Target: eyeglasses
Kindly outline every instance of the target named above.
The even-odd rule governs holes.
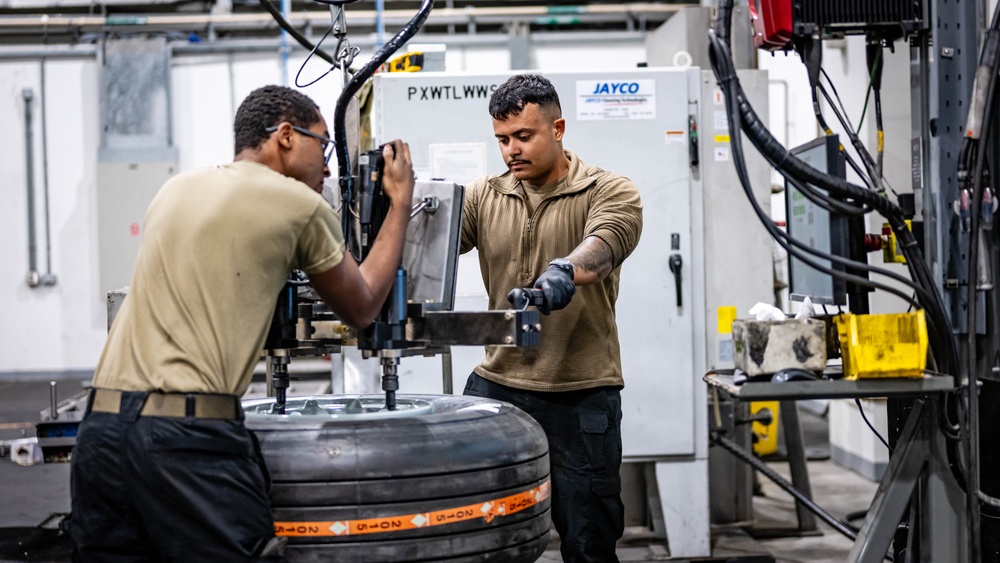
[[[334,151],[335,145],[333,140],[327,137],[318,134],[308,129],[293,125],[290,127],[297,132],[307,136],[312,137],[320,141],[322,149],[324,153],[324,163],[328,165]],[[264,132],[271,133],[278,129],[278,126],[272,126],[265,129]]]

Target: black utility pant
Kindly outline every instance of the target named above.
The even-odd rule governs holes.
[[[198,562],[253,561],[275,533],[267,489],[269,479],[254,438],[241,420],[174,418],[139,415],[148,394],[136,392],[122,393],[120,413],[89,412],[81,424],[72,457],[71,478],[72,504],[71,535],[74,546],[74,561],[111,563],[157,561]]]
[[[552,519],[560,538],[561,553],[565,563],[618,562],[614,546],[624,531],[624,508],[621,499],[620,469],[622,454],[620,424],[622,418],[620,388],[605,387],[569,392],[545,393],[519,390],[492,382],[474,373],[469,378],[463,394],[496,399],[510,403],[532,416],[543,428],[549,442],[552,490]]]

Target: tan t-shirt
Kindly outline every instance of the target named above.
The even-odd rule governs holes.
[[[305,185],[258,163],[243,161],[182,174],[166,182],[147,209],[144,232],[128,294],[116,318],[93,379],[94,387],[139,391],[225,393],[240,396],[245,392],[262,348],[277,299],[291,269],[301,269],[308,274],[326,271],[343,260],[344,246],[338,216],[324,199]]]

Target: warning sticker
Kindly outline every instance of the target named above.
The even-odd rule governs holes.
[[[638,79],[636,80],[577,80],[576,85],[576,107],[577,119],[584,120],[656,119],[655,79]]]
[[[551,482],[547,480],[539,486],[505,497],[469,505],[422,513],[365,519],[319,522],[275,522],[275,532],[277,536],[292,537],[313,537],[359,535],[376,533],[393,532],[448,524],[482,518],[487,524],[495,519],[522,511],[538,504],[549,498],[551,494]]]

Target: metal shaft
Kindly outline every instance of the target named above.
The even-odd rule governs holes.
[[[57,408],[58,403],[57,398],[57,381],[50,381],[50,410],[51,420],[57,420],[59,415]]]
[[[31,287],[36,287],[38,283],[37,252],[35,230],[35,207],[34,164],[33,116],[32,112],[33,90],[27,88],[22,90],[25,113],[25,151],[27,198],[28,237],[29,255],[29,277],[28,282]]]
[[[285,414],[286,400],[286,391],[290,385],[288,369],[288,357],[282,353],[281,355],[277,352],[286,352],[283,350],[270,351],[275,354],[270,356],[268,363],[271,369],[270,387],[274,390],[275,401],[272,412],[276,414]]]
[[[382,376],[382,388],[385,392],[386,396],[386,409],[392,411],[396,410],[396,392],[399,388],[398,376],[397,371],[398,358],[382,358],[383,375]]]

